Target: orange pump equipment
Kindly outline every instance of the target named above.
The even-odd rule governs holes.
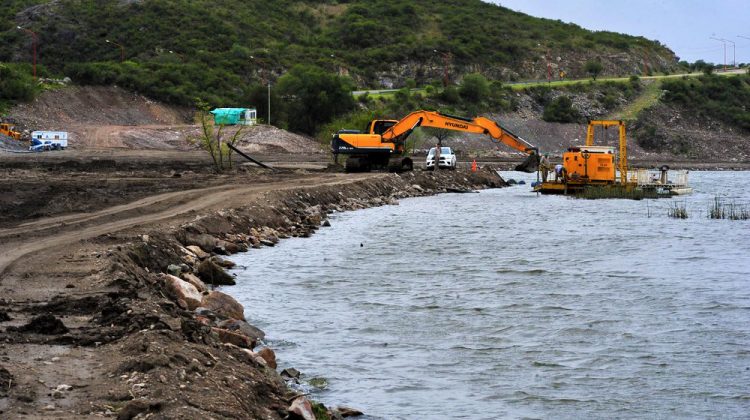
[[[565,178],[567,182],[589,184],[610,184],[616,182],[615,157],[615,148],[606,146],[593,146],[596,126],[606,129],[610,127],[618,127],[619,139],[619,161],[616,168],[620,173],[621,183],[625,185],[627,174],[626,137],[625,125],[622,121],[600,120],[592,120],[588,126],[585,146],[576,146],[563,153],[563,165],[565,172]]]

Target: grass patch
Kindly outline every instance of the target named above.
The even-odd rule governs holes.
[[[604,119],[615,120],[633,121],[637,119],[638,115],[641,111],[650,107],[656,104],[661,96],[662,92],[661,87],[661,83],[657,81],[649,81],[643,84],[644,88],[638,97],[621,109],[610,114]]]
[[[667,212],[668,216],[672,218],[683,219],[688,219],[688,214],[685,202],[679,203],[673,202],[669,207]]]
[[[745,205],[739,205],[733,202],[731,203],[724,203],[722,199],[718,197],[715,197],[713,202],[708,211],[708,218],[713,219],[746,220],[750,219],[750,208]]]
[[[515,91],[522,91],[528,88],[542,86],[547,86],[551,88],[566,87],[580,83],[590,83],[599,84],[608,82],[625,83],[630,81],[630,77],[609,77],[607,78],[597,78],[595,81],[590,78],[582,79],[558,80],[549,82],[545,81],[517,82],[510,82],[506,84]],[[644,76],[639,77],[643,81],[651,81],[658,82],[664,79],[676,79],[685,77],[690,78],[698,77],[704,74],[697,71],[697,73],[685,73],[666,75]],[[715,75],[723,77],[732,76],[737,74],[731,73],[718,73]]]

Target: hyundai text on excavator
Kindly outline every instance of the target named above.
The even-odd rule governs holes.
[[[493,142],[500,142],[516,150],[529,154],[525,161],[516,167],[517,171],[535,172],[539,164],[539,156],[538,149],[490,119],[483,117],[477,117],[472,119],[454,116],[432,111],[421,110],[413,112],[400,120],[374,120],[369,123],[365,132],[354,130],[342,130],[332,136],[331,149],[337,162],[339,155],[348,155],[344,168],[349,172],[358,171],[369,171],[375,168],[386,168],[394,173],[413,170],[413,161],[405,155],[405,143],[410,134],[418,127],[429,127],[471,133],[488,135]]]

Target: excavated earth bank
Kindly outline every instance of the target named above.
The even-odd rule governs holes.
[[[277,371],[273,350],[263,346],[263,332],[249,324],[244,316],[252,317],[252,308],[243,308],[230,295],[214,290],[213,284],[232,284],[235,280],[223,270],[231,264],[220,256],[273,245],[284,238],[309,236],[326,223],[328,213],[396,203],[399,198],[504,186],[505,182],[489,167],[475,173],[461,171],[396,174],[346,174],[292,170],[271,176],[257,172],[231,175],[222,182],[195,182],[208,188],[181,190],[185,185],[174,186],[175,191],[111,207],[78,203],[89,212],[39,219],[30,214],[16,223],[6,220],[0,236],[0,417],[98,418],[105,416],[122,419],[141,418],[340,418],[358,413],[345,407],[325,408],[290,389]],[[26,202],[37,208],[36,199],[18,196],[13,206],[23,209]],[[96,195],[81,194],[87,200],[96,200]],[[221,289],[231,295],[231,287]],[[282,372],[287,378],[295,372]]]

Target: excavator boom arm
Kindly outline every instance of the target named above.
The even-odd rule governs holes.
[[[463,118],[431,111],[415,111],[399,121],[382,134],[383,140],[392,141],[407,136],[415,127],[431,127],[477,134],[485,134],[490,136],[493,140],[501,142],[519,151],[527,153],[538,150],[520,137],[503,128],[494,121],[484,117],[479,117],[472,119]]]

